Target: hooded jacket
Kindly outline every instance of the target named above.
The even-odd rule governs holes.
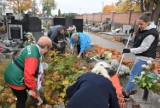
[[[134,44],[133,47],[135,48],[131,48],[130,51],[136,55],[138,59],[144,60],[145,61],[152,60],[154,59],[156,55],[156,51],[158,43],[158,39],[159,35],[156,29],[156,25],[152,22],[143,30],[141,30],[139,29],[136,35],[134,40]]]

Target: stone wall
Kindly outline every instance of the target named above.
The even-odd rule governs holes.
[[[135,20],[137,20],[142,13],[141,12],[137,12],[129,11],[127,12],[119,13],[113,12],[106,14],[102,13],[98,13],[86,14],[78,15],[74,18],[79,19],[83,19],[85,23],[87,19],[88,22],[103,22],[107,19],[105,18],[110,18],[110,21],[114,23],[121,24],[134,24]]]

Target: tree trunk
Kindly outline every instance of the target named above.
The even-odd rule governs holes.
[[[149,7],[149,11],[152,12],[153,10],[154,0],[151,0],[150,3]]]
[[[154,21],[157,26],[158,22],[160,15],[160,0],[159,0],[157,5],[155,9],[154,16]]]
[[[144,12],[144,5],[143,7],[144,3],[143,0],[140,0],[141,6],[141,12]]]
[[[145,1],[144,2],[145,10],[148,11],[149,11],[149,2]]]

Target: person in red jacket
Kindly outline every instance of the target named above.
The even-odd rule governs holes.
[[[9,64],[5,71],[4,76],[5,81],[6,81],[8,86],[10,87],[12,91],[15,95],[17,97],[16,108],[25,108],[25,104],[27,99],[27,91],[25,90],[29,90],[36,98],[37,92],[37,83],[35,79],[35,77],[37,77],[39,71],[40,63],[43,54],[44,54],[49,51],[52,46],[52,41],[47,36],[44,36],[40,37],[37,43],[38,44],[30,45],[27,46],[23,49],[22,49],[20,53],[15,57],[13,59]]]

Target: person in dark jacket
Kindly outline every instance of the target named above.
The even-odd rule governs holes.
[[[98,62],[94,67],[91,72],[84,73],[84,74],[79,77],[75,83],[67,88],[66,93],[67,95],[70,99],[67,105],[67,108],[120,108],[118,101],[118,100],[115,89],[113,86],[111,81],[109,80],[110,78],[106,69],[104,68],[109,68],[109,66],[107,63],[103,62]]]
[[[146,12],[142,14],[139,19],[138,22],[139,29],[136,34],[134,40],[133,48],[129,49],[123,49],[123,53],[133,53],[136,57],[135,63],[134,64],[131,70],[130,78],[126,87],[125,91],[123,91],[123,94],[125,98],[129,98],[129,96],[132,92],[135,85],[135,82],[134,84],[133,80],[135,76],[140,76],[143,69],[142,66],[143,64],[147,64],[147,61],[153,61],[155,59],[156,55],[156,50],[157,48],[159,35],[157,30],[156,29],[156,25],[151,20],[151,14],[150,12]]]
[[[52,47],[53,46],[51,50],[56,50],[60,51],[61,54],[64,54],[65,53],[66,39],[64,33],[65,35],[65,27],[61,25],[54,25],[56,26],[51,26],[48,31],[48,34],[47,34],[50,39],[52,40],[52,45],[53,43]]]

